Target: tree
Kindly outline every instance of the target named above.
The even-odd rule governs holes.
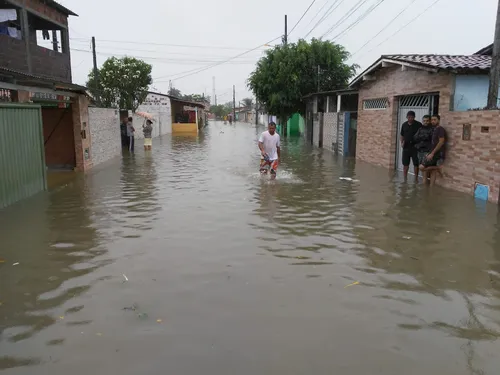
[[[226,116],[232,112],[232,107],[230,107],[230,108],[225,105],[218,105],[214,106],[211,106],[210,110],[217,118],[221,118],[225,116]]]
[[[327,41],[314,39],[310,42],[301,39],[296,43],[277,46],[270,50],[266,51],[266,56],[260,59],[255,70],[250,76],[248,82],[248,87],[252,90],[260,104],[266,107],[269,112],[280,116],[283,122],[295,112],[303,114],[306,110],[302,98],[306,95],[313,92],[323,91],[345,88],[350,78],[354,76],[357,65],[348,65],[346,62],[350,55],[343,46]],[[320,72],[318,85],[318,65]]]
[[[178,98],[182,98],[182,96],[181,91],[173,87],[171,87],[168,92],[168,95]]]
[[[146,99],[149,85],[152,83],[151,73],[152,67],[144,61],[129,57],[120,58],[112,57],[105,61],[101,68],[98,70],[99,78],[97,83],[93,71],[89,72],[87,86],[91,94],[96,100],[99,105],[107,107],[118,107],[122,109],[130,109],[135,111],[142,102]]]
[[[253,99],[251,98],[244,98],[241,102],[244,106],[245,107],[250,107],[248,108],[252,107],[253,103]]]

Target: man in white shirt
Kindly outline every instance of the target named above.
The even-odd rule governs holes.
[[[260,136],[258,145],[261,152],[261,156],[260,169],[261,174],[267,174],[270,169],[271,179],[275,179],[280,157],[280,136],[276,132],[276,124],[272,121],[268,126],[268,131],[263,132]]]

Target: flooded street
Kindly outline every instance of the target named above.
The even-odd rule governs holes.
[[[232,374],[455,375],[497,374],[500,363],[500,227],[496,205],[474,202],[470,196],[451,191],[403,183],[385,170],[351,160],[339,160],[329,152],[304,145],[302,138],[282,142],[283,159],[276,182],[259,177],[257,139],[262,129],[245,123],[234,126],[213,123],[197,138],[168,136],[155,140],[150,155],[139,149],[134,157],[127,155],[55,189],[0,211],[0,372],[10,375],[156,374],[211,375]],[[355,181],[339,180],[348,176]]]

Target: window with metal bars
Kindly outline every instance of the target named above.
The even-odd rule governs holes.
[[[410,96],[405,96],[400,98],[399,105],[401,107],[417,107],[428,108],[430,104],[430,96],[428,95],[414,95]]]
[[[387,109],[388,107],[389,101],[388,103],[388,98],[377,98],[375,99],[367,99],[363,101],[363,109],[366,110],[380,110]]]

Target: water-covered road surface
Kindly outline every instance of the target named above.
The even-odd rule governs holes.
[[[10,375],[167,374],[198,375],[312,374],[375,375],[498,375],[500,360],[500,233],[496,206],[474,202],[469,196],[441,189],[404,184],[384,170],[354,161],[340,161],[327,151],[312,148],[295,139],[283,143],[283,160],[277,181],[271,182],[258,176],[257,136],[262,130],[245,123],[232,126],[214,123],[198,138],[171,137],[155,140],[151,155],[139,149],[134,157],[126,156],[54,190],[0,211],[0,372]],[[346,176],[358,181],[339,180]]]

